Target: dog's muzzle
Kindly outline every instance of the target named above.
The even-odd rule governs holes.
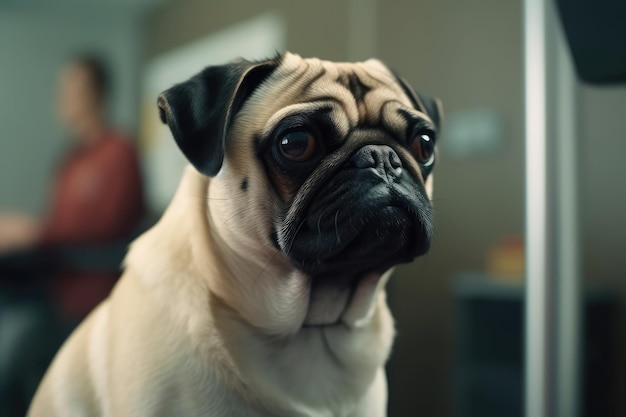
[[[384,271],[395,264],[409,262],[429,249],[432,232],[432,212],[431,205],[421,182],[404,167],[401,159],[391,146],[383,145],[366,145],[354,152],[347,162],[324,184],[317,191],[311,202],[302,225],[295,234],[289,255],[293,262],[305,272],[312,275],[348,272],[352,275],[372,271]]]

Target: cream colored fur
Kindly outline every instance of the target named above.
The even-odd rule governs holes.
[[[385,301],[384,286],[390,274],[365,276],[337,325],[304,328],[302,324],[313,303],[334,303],[332,293],[322,300],[310,300],[310,279],[302,274],[267,240],[277,203],[262,167],[255,157],[251,134],[268,130],[282,115],[308,103],[297,87],[323,68],[329,73],[314,84],[309,95],[334,93],[344,106],[335,110],[335,122],[346,129],[364,119],[381,117],[377,104],[391,97],[410,106],[402,92],[392,82],[369,94],[367,102],[356,105],[345,90],[332,87],[335,76],[346,68],[390,80],[391,74],[377,60],[359,64],[338,64],[286,54],[280,68],[253,94],[237,117],[232,133],[226,158],[219,174],[211,179],[188,167],[173,201],[158,224],[133,243],[126,261],[124,274],[110,296],[80,326],[66,342],[45,377],[29,410],[29,416],[106,416],[317,417],[386,417],[387,394],[384,365],[391,348],[394,331],[392,319]],[[244,174],[250,179],[249,192],[241,193],[238,183]],[[283,91],[279,98],[272,92]]]

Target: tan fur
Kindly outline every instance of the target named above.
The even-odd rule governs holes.
[[[205,178],[191,167],[187,168],[174,199],[158,224],[133,243],[126,261],[125,272],[109,298],[88,317],[64,345],[46,375],[29,410],[29,416],[213,416],[217,417],[306,416],[382,417],[386,415],[386,385],[383,367],[390,350],[394,333],[392,319],[385,301],[384,285],[391,274],[366,276],[342,324],[316,328],[302,328],[310,301],[310,279],[297,271],[269,240],[273,219],[281,205],[292,203],[300,197],[274,191],[261,162],[254,157],[254,135],[271,130],[274,124],[288,113],[312,105],[318,97],[333,95],[333,121],[345,132],[359,123],[388,124],[396,128],[405,128],[393,109],[412,106],[387,69],[377,61],[340,64],[286,54],[280,67],[251,96],[235,119],[222,169],[214,179]],[[344,72],[355,72],[371,90],[359,104],[337,80]],[[322,71],[326,72],[305,91],[301,88]],[[248,193],[239,190],[242,179],[249,180]],[[420,176],[417,163],[409,168]]]

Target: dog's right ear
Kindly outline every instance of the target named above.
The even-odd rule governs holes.
[[[429,96],[416,90],[403,78],[397,74],[393,74],[405,93],[417,109],[427,114],[433,122],[438,130],[440,129],[443,123],[443,110],[441,100]]]
[[[158,99],[159,114],[162,122],[168,125],[178,146],[189,161],[201,174],[214,177],[219,171],[223,162],[226,143],[234,117],[254,90],[279,66],[279,58],[261,62],[239,61],[224,65],[208,67],[187,81],[176,85],[162,93]]]

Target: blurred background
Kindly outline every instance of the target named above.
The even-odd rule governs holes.
[[[428,256],[398,269],[389,287],[389,301],[397,323],[397,338],[389,365],[389,416],[522,416],[523,384],[524,81],[523,10],[522,0],[385,0],[253,1],[153,0],[0,0],[0,416],[21,415],[46,365],[67,333],[113,284],[127,243],[156,220],[175,191],[184,162],[165,128],[159,125],[155,103],[158,92],[211,64],[223,63],[235,57],[262,58],[283,50],[334,60],[358,60],[376,56],[400,73],[416,87],[443,100],[446,117],[435,175],[436,239]],[[626,195],[624,191],[626,140],[623,120],[626,109],[626,87],[596,87],[580,84],[575,85],[582,257],[580,261],[585,291],[582,371],[584,416],[626,416],[626,326],[624,266]],[[78,233],[68,238],[41,238],[54,215],[70,217],[71,208],[56,207],[72,174],[86,160],[104,161],[94,177],[117,169],[131,176],[141,198],[132,214],[114,207],[100,216],[131,220],[112,235]],[[84,100],[92,107],[92,131],[61,110],[72,100]],[[79,282],[94,296],[77,307],[69,308]],[[104,90],[86,57],[102,65],[108,75]],[[101,150],[100,136],[117,142],[115,149]],[[98,185],[122,196],[133,191]],[[80,195],[98,209],[101,203]],[[83,85],[73,85],[83,76]]]

